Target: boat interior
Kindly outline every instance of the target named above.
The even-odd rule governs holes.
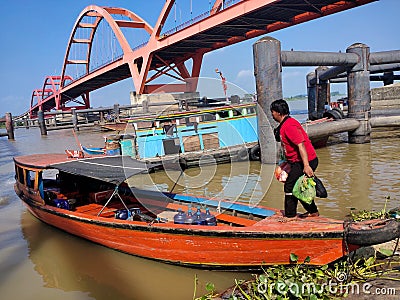
[[[26,183],[22,180],[23,186],[29,189],[37,190],[44,204],[74,212],[81,213],[95,217],[99,217],[111,219],[125,219],[150,223],[174,223],[174,217],[179,213],[187,214],[190,209],[195,219],[197,211],[201,212],[203,217],[207,210],[215,219],[215,225],[226,225],[243,227],[251,226],[268,216],[272,215],[276,212],[268,209],[252,208],[244,204],[217,201],[194,196],[139,189],[130,187],[124,182],[118,186],[92,178],[67,173],[52,169],[50,170],[42,170],[23,176],[23,170],[18,171],[21,178],[29,178]]]

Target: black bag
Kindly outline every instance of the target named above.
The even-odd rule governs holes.
[[[315,176],[314,175],[314,180],[316,184],[315,189],[316,187],[316,197],[323,198],[327,198],[328,196],[327,191],[323,184],[321,180]]]

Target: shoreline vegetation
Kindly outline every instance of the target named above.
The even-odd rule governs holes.
[[[303,100],[307,100],[308,96],[305,94],[298,94],[300,95],[296,95],[288,97],[285,97],[283,98],[287,101],[294,101]],[[331,98],[336,98],[334,99],[341,97],[345,97],[348,95],[344,94],[343,94],[338,91],[335,91],[330,93]]]

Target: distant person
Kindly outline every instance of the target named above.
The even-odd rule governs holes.
[[[113,119],[112,113],[111,115],[108,111],[106,114],[106,121],[108,122],[112,122],[114,118]]]
[[[290,166],[290,170],[284,186],[285,198],[284,206],[285,216],[289,218],[297,217],[297,205],[299,200],[292,194],[294,186],[299,177],[304,174],[310,177],[314,176],[314,172],[318,165],[318,159],[314,148],[307,134],[304,130],[299,122],[295,119],[290,117],[289,106],[285,100],[280,99],[271,103],[270,110],[275,121],[279,122],[279,126],[274,131],[276,140],[281,143],[283,152]],[[307,212],[298,217],[315,217],[320,215],[314,200],[310,205],[300,201],[304,208]]]
[[[176,124],[175,124],[174,120],[170,122],[164,123],[163,128],[164,133],[168,136],[171,137],[174,135],[174,129],[176,128]]]
[[[324,108],[325,111],[332,110],[332,108],[328,102],[326,100]]]

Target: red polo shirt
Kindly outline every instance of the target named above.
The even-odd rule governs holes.
[[[307,134],[298,121],[291,117],[285,121],[280,129],[281,144],[282,144],[286,157],[288,161],[293,163],[302,161],[299,151],[299,149],[297,145],[303,142],[308,155],[308,160],[311,161],[317,157],[315,150]]]

